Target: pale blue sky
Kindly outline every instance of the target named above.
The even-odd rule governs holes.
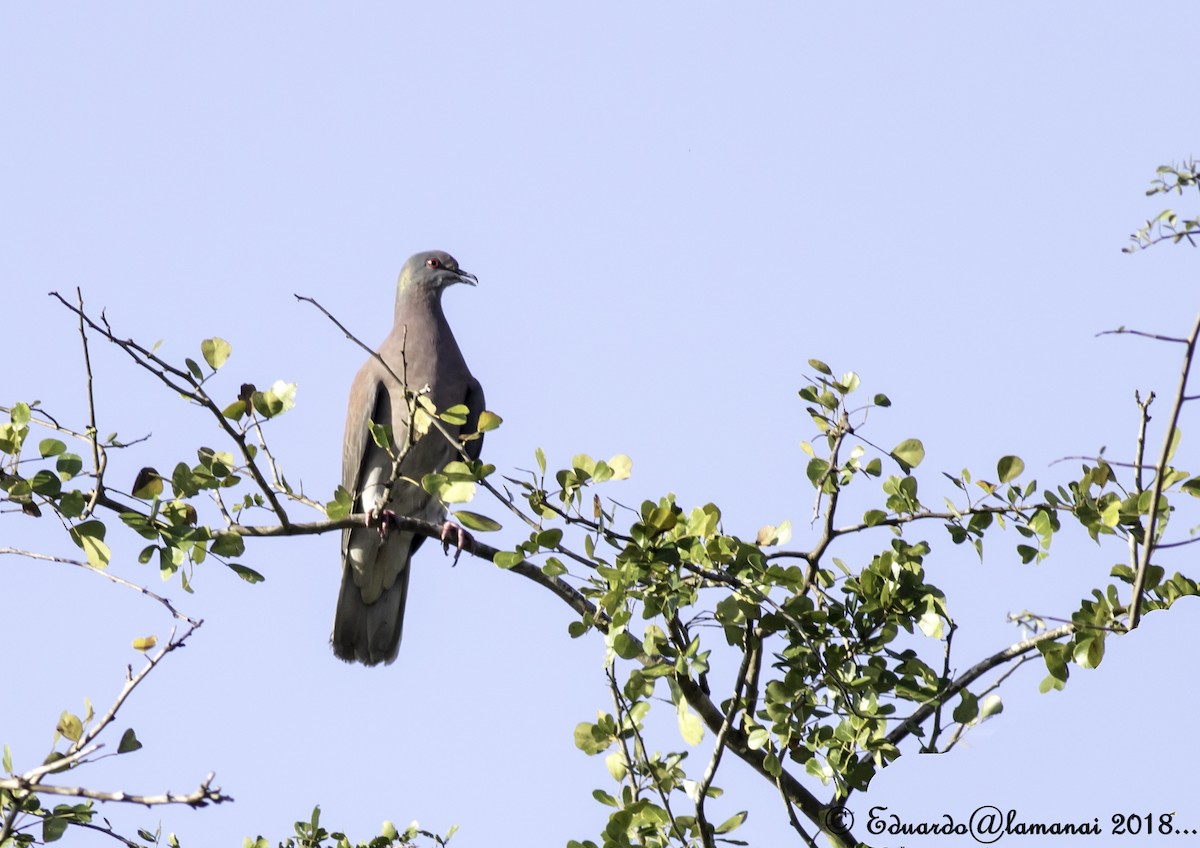
[[[0,11],[0,256],[6,357],[0,403],[38,398],[58,416],[82,422],[82,370],[72,317],[44,294],[77,286],[117,329],[180,359],[213,334],[234,344],[225,382],[295,380],[299,406],[275,426],[273,447],[292,478],[323,498],[337,485],[345,394],[362,354],[293,293],[313,295],[371,343],[389,329],[396,271],[412,251],[449,249],[482,285],[449,292],[445,306],[467,357],[506,426],[487,437],[486,458],[503,470],[531,467],[537,445],[558,465],[577,452],[632,455],[635,476],[611,492],[627,504],[674,490],[685,505],[718,502],[733,532],[790,517],[803,543],[813,499],[797,444],[813,434],[796,392],[810,356],[859,372],[868,391],[889,393],[895,408],[873,419],[868,436],[885,445],[920,435],[931,493],[941,470],[990,472],[1001,453],[1019,453],[1040,482],[1064,481],[1076,464],[1051,461],[1099,449],[1127,457],[1136,421],[1132,390],[1172,390],[1176,350],[1094,333],[1119,325],[1182,334],[1196,307],[1188,248],[1121,255],[1127,233],[1164,204],[1141,196],[1156,165],[1191,154],[1200,125],[1187,76],[1195,52],[1176,32],[1178,12],[1110,3],[894,4],[847,8],[794,3],[453,4],[6,4]],[[204,811],[105,809],[116,822],[162,823],[191,846],[239,844],[244,835],[282,836],[319,801],[329,822],[367,839],[385,818],[460,829],[455,845],[558,845],[595,835],[607,814],[589,792],[613,786],[602,763],[573,749],[571,729],[607,706],[598,641],[566,639],[567,609],[517,576],[465,559],[456,570],[429,549],[416,562],[402,654],[392,667],[367,670],[338,663],[326,645],[340,571],[335,537],[251,545],[245,560],[268,576],[257,588],[207,567],[180,606],[208,623],[124,711],[146,748],[79,775],[80,781],[146,792],[190,789],[210,768],[238,803]],[[981,804],[1012,805],[1033,819],[1106,822],[1112,813],[1179,811],[1182,825],[1200,828],[1189,779],[1199,749],[1188,733],[1195,610],[1185,605],[1114,644],[1098,672],[1074,672],[1066,693],[1038,696],[1042,668],[1016,674],[1004,692],[1007,709],[949,757],[902,757],[854,807],[884,804],[907,818],[962,817]],[[58,711],[115,695],[135,636],[167,632],[161,611],[80,571],[0,559],[5,630],[26,654],[9,653],[8,678],[28,694],[0,699],[0,737],[27,768],[46,754]],[[983,565],[931,528],[930,580],[946,589],[960,626],[961,668],[1017,639],[1005,612],[1063,614],[1122,557],[1119,548],[1060,542],[1048,563],[1025,568],[998,539]],[[202,420],[116,353],[93,345],[101,431],[154,438],[116,461],[117,480],[144,465],[170,466],[216,438]],[[721,776],[730,812],[751,806],[742,836],[758,846],[787,844],[791,834],[776,798],[735,762]],[[72,554],[49,521],[5,515],[3,543]],[[153,586],[159,579],[114,527],[116,573]]]

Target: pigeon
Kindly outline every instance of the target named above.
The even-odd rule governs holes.
[[[459,457],[458,449],[435,427],[430,427],[404,454],[387,503],[380,502],[395,473],[393,455],[375,441],[368,424],[392,428],[392,452],[401,455],[408,432],[409,403],[404,392],[424,393],[439,412],[462,403],[469,411],[462,426],[439,422],[453,437],[475,433],[484,404],[483,389],[470,371],[442,310],[442,291],[456,283],[478,284],[477,277],[461,269],[454,258],[441,250],[415,254],[405,264],[399,276],[393,329],[377,350],[387,368],[374,356],[365,361],[351,385],[343,448],[343,485],[353,496],[353,512],[382,517],[379,523],[345,529],[342,538],[343,574],[331,638],[334,654],[343,660],[372,666],[395,661],[401,638],[412,557],[426,537],[388,526],[390,515],[413,516],[436,522],[446,519],[443,503],[420,487],[422,476],[442,470],[447,463]],[[456,532],[459,552],[466,539],[464,531],[451,522],[444,522],[442,536],[444,544]],[[465,442],[465,451],[473,460],[479,457],[482,435]]]

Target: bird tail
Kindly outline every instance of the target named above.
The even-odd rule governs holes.
[[[355,584],[353,569],[345,567],[335,615],[331,643],[335,655],[346,662],[361,662],[369,666],[392,663],[397,656],[402,632],[403,617],[408,587],[409,569],[406,565],[393,583],[374,601],[368,604],[363,601],[361,589]]]

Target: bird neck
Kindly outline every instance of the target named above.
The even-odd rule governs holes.
[[[440,290],[430,291],[403,291],[397,300],[392,333],[398,335],[407,351],[430,351],[435,358],[456,355],[458,350],[457,345],[442,308]]]
[[[436,323],[445,323],[441,302],[441,289],[406,289],[399,292],[397,297],[394,314],[394,322],[397,327],[412,321],[416,317],[428,318],[432,317]]]

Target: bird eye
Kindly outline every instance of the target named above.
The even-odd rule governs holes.
[[[432,258],[427,259],[426,264],[429,268],[434,269],[441,267],[441,263],[439,259],[435,257],[430,257]]]

